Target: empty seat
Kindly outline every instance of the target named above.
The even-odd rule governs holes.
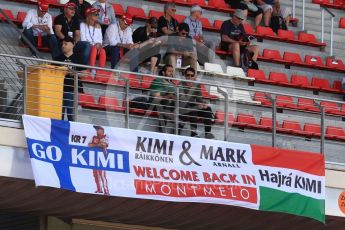
[[[187,0],[187,2],[193,4],[193,5],[206,6],[207,5],[205,1],[206,0]]]
[[[257,27],[257,34],[261,36],[276,37],[275,33],[274,32],[270,27],[258,26]]]
[[[322,89],[331,89],[329,81],[326,79],[319,78],[315,77],[313,77],[312,80],[311,85],[317,88]]]
[[[216,111],[215,116],[215,123],[220,124],[224,124],[225,119],[225,115],[224,112],[220,111]],[[229,112],[228,115],[228,125],[229,125],[233,124],[235,119],[233,114]]]
[[[300,98],[298,100],[298,105],[297,105],[299,109],[304,110],[315,112],[320,112],[320,110],[316,105],[314,101],[315,100]]]
[[[11,10],[6,9],[2,9],[3,12],[9,19],[10,20],[12,21],[15,20],[14,16]],[[2,14],[0,14],[0,20],[6,20],[4,15]]]
[[[318,42],[314,34],[310,34],[303,32],[299,32],[298,35],[298,40],[303,41],[301,42],[312,43],[316,43]]]
[[[21,24],[24,20],[26,16],[27,13],[25,12],[21,12],[21,11],[17,13],[16,22],[16,23]]]
[[[326,137],[330,139],[341,140],[345,140],[345,133],[343,129],[344,128],[332,126],[327,126],[326,133]]]
[[[124,15],[124,10],[122,5],[120,4],[112,4],[115,14],[115,15],[120,16]]]
[[[272,106],[272,103],[270,99],[268,99],[267,95],[264,93],[260,92],[256,92],[254,95],[254,100],[257,101],[261,102],[261,105],[270,106]]]
[[[319,124],[305,123],[304,126],[303,131],[305,131],[306,135],[310,136],[311,137],[320,137],[321,133],[321,128]]]
[[[208,6],[214,7],[216,9],[228,9],[229,7],[225,2],[224,0],[209,0],[208,2]]]
[[[212,29],[213,27],[211,25],[210,21],[206,18],[200,18],[199,20],[201,21],[202,25],[203,28]]]
[[[307,55],[305,57],[305,63],[309,65],[317,66],[321,67],[324,66],[322,61],[321,57],[317,56]]]
[[[224,92],[228,93],[228,92],[226,88],[214,86],[210,86],[209,96],[210,95],[212,97],[217,97],[217,99],[221,99],[224,100],[225,98],[225,96],[219,92],[218,93],[218,89],[222,90]],[[229,94],[228,94],[228,98],[230,98]]]
[[[214,100],[218,100],[219,98],[218,94],[211,94],[206,88],[204,84],[200,84],[201,92],[202,97],[206,99]]]
[[[256,118],[252,115],[240,113],[237,116],[236,121],[236,125],[242,127],[259,128],[259,126],[257,124]]]
[[[149,13],[149,17],[156,17],[158,20],[162,15],[163,17],[164,13],[160,11],[150,10]]]
[[[287,30],[283,30],[279,29],[277,34],[279,38],[287,40],[295,40],[295,36],[293,31]]]
[[[345,69],[345,67],[343,61],[339,59],[336,59],[328,57],[326,60],[326,66],[331,68],[344,69]]]
[[[94,80],[99,83],[111,83],[109,82],[112,76],[112,72],[100,70],[98,70],[97,69],[95,78]]]
[[[251,24],[247,23],[243,23],[243,25],[244,29],[247,34],[255,34],[253,27],[252,28]]]
[[[205,62],[204,67],[205,71],[213,73],[224,73],[222,68],[221,65],[212,63]]]
[[[139,80],[137,75],[133,74],[121,74],[120,81],[119,79],[118,84],[123,85],[124,85],[125,81],[128,80],[129,82],[129,86],[132,88],[141,88],[141,84]]]
[[[214,20],[214,28],[218,30],[220,30],[223,23],[223,21],[219,20]]]
[[[276,103],[277,107],[290,108],[295,109],[296,107],[295,102],[294,104],[293,98],[289,96],[277,95],[276,98]]]
[[[284,52],[283,57],[284,60],[288,62],[295,63],[303,63],[303,62],[300,55],[298,53],[288,52]]]
[[[269,131],[271,131],[273,127],[273,119],[270,117],[261,117],[259,122],[259,126],[263,129],[265,129]],[[278,129],[279,125],[279,123],[277,120],[276,122],[276,126]]]
[[[152,82],[154,79],[154,77],[148,76],[143,76],[142,79],[141,83],[141,87],[144,89],[149,89],[151,86]]]
[[[230,66],[227,66],[226,73],[232,76],[241,77],[241,78],[245,78],[246,76],[242,68]]]
[[[342,92],[343,91],[342,86],[342,82],[340,81],[335,81],[334,80],[332,89],[335,90]]]
[[[174,17],[178,22],[178,23],[182,23],[186,17],[187,16],[181,15],[176,14]]]
[[[256,101],[253,100],[249,92],[245,90],[243,90],[233,89],[232,92],[230,99],[230,100],[238,102],[246,103],[251,104],[261,104],[260,102]]]
[[[340,18],[339,23],[339,28],[345,28],[345,18]]]
[[[79,93],[78,98],[78,102],[80,106],[85,107],[97,107],[97,103],[96,105],[94,97],[90,94],[83,93]]]
[[[305,135],[305,131],[304,133],[299,122],[295,121],[284,120],[282,126],[283,127],[278,130],[281,132],[297,135]]]
[[[98,105],[107,110],[118,111],[124,111],[124,109],[119,103],[117,98],[108,96],[101,96],[99,97],[99,101]]]
[[[132,6],[128,6],[126,12],[131,15],[132,15],[133,18],[142,19],[144,20],[147,19],[147,18],[143,9],[141,8],[134,7]]]
[[[338,103],[330,102],[323,101],[319,104],[321,104],[321,106],[325,108],[325,112],[328,113],[334,114],[337,115],[341,115],[340,109],[337,104]]]
[[[264,49],[263,52],[263,57],[268,59],[275,60],[280,60],[282,59],[280,54],[278,50]]]
[[[274,72],[270,72],[269,76],[269,80],[270,80],[275,83],[277,84],[284,85],[289,85],[289,83],[288,76],[284,73]]]
[[[307,76],[297,75],[292,75],[291,78],[291,84],[295,85],[296,86],[307,88],[310,87],[310,84]]]
[[[248,77],[255,78],[256,81],[261,82],[267,82],[267,79],[264,71],[263,70],[249,69],[248,70]]]

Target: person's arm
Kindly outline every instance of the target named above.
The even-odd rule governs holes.
[[[109,16],[110,22],[111,24],[116,23],[116,17],[115,12],[112,6],[110,6],[109,9],[110,15]]]
[[[169,35],[175,33],[174,31],[169,30],[167,26],[163,27],[162,26],[162,31],[164,34],[165,35]]]
[[[98,23],[96,26],[95,32],[95,36],[94,41],[96,43],[95,45],[99,48],[101,47],[103,40],[101,27]]]
[[[29,10],[28,13],[25,18],[22,24],[22,27],[26,29],[29,29],[33,27],[32,18],[33,20],[33,11]]]
[[[86,34],[86,27],[85,23],[81,23],[80,26],[80,41],[87,41]]]
[[[80,30],[76,30],[74,36],[74,38],[75,42],[81,41],[80,40]]]
[[[61,40],[63,40],[65,37],[63,33],[62,32],[62,25],[56,24],[54,26],[55,33],[57,37]]]
[[[105,35],[108,39],[110,47],[111,46],[117,46],[119,43],[118,34],[118,30],[116,24],[111,24],[113,25],[110,25],[107,29],[105,33]]]
[[[52,22],[52,17],[50,14],[48,17],[48,23],[47,21],[48,25],[48,29],[50,30],[47,30],[47,34],[54,34]]]

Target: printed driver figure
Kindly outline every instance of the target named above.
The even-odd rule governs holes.
[[[97,135],[93,136],[92,140],[88,145],[88,147],[97,147],[102,149],[103,150],[103,154],[107,155],[107,150],[109,143],[108,138],[104,133],[104,128],[100,126],[94,126]],[[97,189],[94,193],[104,193],[104,195],[109,195],[108,183],[106,175],[106,171],[102,170],[98,170],[94,169],[93,174],[95,181]]]

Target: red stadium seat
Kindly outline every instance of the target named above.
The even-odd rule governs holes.
[[[212,27],[210,21],[206,18],[200,18],[201,24],[202,22],[202,27],[205,29],[212,30],[210,29],[214,29],[213,25]]]
[[[270,106],[272,106],[272,102],[268,99],[266,94],[265,93],[257,92],[254,95],[254,101],[258,101],[261,102],[261,105]]]
[[[278,85],[292,85],[289,83],[288,76],[284,73],[274,72],[270,72],[269,76],[269,80],[273,82]]]
[[[21,11],[17,13],[17,16],[14,22],[18,24],[22,24],[22,22],[23,22],[25,18],[27,13],[25,12],[21,12]]]
[[[288,108],[296,109],[297,107],[294,102],[292,97],[288,96],[278,95],[276,97],[276,101],[277,107]]]
[[[307,135],[311,137],[320,137],[321,133],[321,129],[320,125],[316,124],[306,123],[305,122],[304,127],[303,131],[304,130],[306,134]]]
[[[208,6],[213,7],[215,9],[229,9],[228,3],[227,5],[224,0],[209,0],[208,2]]]
[[[340,18],[339,23],[339,28],[345,28],[345,18]]]
[[[303,41],[301,42],[312,43],[316,43],[318,42],[314,34],[310,34],[303,32],[299,32],[298,36],[298,40]]]
[[[210,94],[208,90],[206,88],[204,84],[200,84],[201,92],[203,98],[211,100],[218,100],[219,98],[218,96]]]
[[[122,79],[127,79],[129,82],[130,87],[133,88],[142,88],[142,87],[137,75],[133,74],[121,74],[120,81],[119,79],[117,85],[124,86],[125,84],[125,80]]]
[[[124,10],[122,5],[120,4],[112,4],[114,11],[116,16],[120,16],[124,15]]]
[[[99,107],[95,102],[95,100],[93,96],[89,94],[86,94],[80,93],[78,97],[78,102],[80,106],[85,107],[93,108],[97,108]]]
[[[2,9],[3,12],[9,19],[10,20],[12,21],[15,20],[14,16],[11,10],[6,9]],[[0,20],[6,20],[4,15],[2,14],[0,14]]]
[[[225,119],[225,115],[224,112],[220,111],[216,111],[215,116],[215,123],[218,124],[224,124]],[[235,119],[233,114],[229,112],[228,115],[228,125],[230,125],[234,123]]]
[[[291,78],[291,84],[293,84],[293,85],[305,88],[309,88],[310,86],[310,84],[307,76],[296,75],[292,75]]]
[[[320,89],[324,89],[328,90],[331,89],[329,81],[327,79],[323,79],[314,77],[313,76],[311,85],[315,87]]]
[[[335,81],[334,80],[332,89],[340,92],[343,92],[342,86],[342,82],[340,81]]]
[[[286,40],[295,40],[295,36],[293,31],[287,30],[283,30],[279,29],[277,34],[279,38]]]
[[[260,127],[269,131],[271,131],[273,127],[273,121],[271,117],[261,117],[259,123],[259,125]],[[278,129],[279,125],[279,123],[277,120],[276,122],[276,126]]]
[[[219,20],[214,20],[214,27],[216,30],[220,30],[223,23],[223,21]]]
[[[243,25],[244,29],[247,34],[255,34],[253,27],[248,23],[243,23]]]
[[[281,128],[277,129],[281,132],[296,135],[305,135],[305,131],[304,133],[299,122],[294,121],[284,120]]]
[[[297,104],[298,109],[309,111],[316,112],[320,112],[320,110],[316,105],[314,101],[315,100],[300,98],[298,100],[298,106]]]
[[[328,57],[326,60],[326,66],[331,68],[344,69],[345,69],[345,67],[343,61],[339,59],[335,59]]]
[[[295,63],[303,63],[303,62],[300,55],[298,53],[288,52],[284,52],[283,59],[288,62]]]
[[[319,104],[325,108],[325,112],[328,113],[338,115],[342,115],[341,111],[340,110],[340,109],[337,104],[332,102],[327,102],[323,101]]]
[[[326,138],[330,139],[339,140],[343,140],[344,142],[345,138],[345,133],[343,129],[344,128],[332,126],[327,126],[326,133]]]
[[[330,4],[330,0],[312,0],[312,3],[319,4],[327,3]]]
[[[260,128],[259,127],[257,124],[256,119],[253,115],[239,113],[237,116],[236,122],[236,126],[237,125],[241,127]]]
[[[107,110],[118,111],[123,111],[125,110],[119,103],[117,99],[118,98],[113,97],[101,96],[99,97],[99,101],[98,105]]]
[[[187,0],[187,2],[193,5],[206,6],[207,5],[205,1],[206,0]]]
[[[309,65],[315,66],[322,67],[324,66],[322,60],[319,56],[315,56],[307,55],[305,57],[305,63]]]
[[[176,14],[174,17],[178,22],[178,23],[182,23],[186,17],[187,16],[181,15]]]
[[[110,84],[110,80],[112,76],[112,72],[100,70],[98,70],[97,69],[96,74],[94,81],[96,82],[106,84],[104,83]]]
[[[147,18],[143,9],[141,8],[134,7],[130,6],[128,6],[126,12],[131,15],[132,15],[132,17],[137,19],[146,20]]]
[[[272,37],[276,37],[275,33],[273,31],[270,27],[257,26],[257,34],[261,36]]]
[[[149,89],[151,86],[152,82],[154,79],[154,77],[148,76],[143,76],[142,79],[141,83],[141,87],[144,89]]]
[[[281,56],[278,50],[264,49],[263,52],[263,57],[268,59],[275,60],[282,60]]]
[[[338,6],[340,7],[345,5],[345,1],[343,0],[333,0],[333,5]]]
[[[248,70],[248,77],[255,78],[255,81],[260,82],[271,82],[269,81],[268,81],[265,75],[265,72],[263,70],[249,69]]]
[[[149,13],[149,17],[156,17],[158,20],[162,15],[163,17],[164,13],[160,11],[150,10]]]

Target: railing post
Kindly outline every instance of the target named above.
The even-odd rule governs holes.
[[[175,134],[178,135],[179,127],[179,86],[176,86],[176,95],[175,110]]]
[[[321,8],[321,41],[323,44],[324,40],[324,10],[325,12],[324,8]]]
[[[306,30],[305,29],[305,0],[302,0],[302,31]]]
[[[130,88],[129,81],[127,78],[125,82],[126,83],[125,88],[125,100],[126,104],[125,117],[125,128],[129,128],[129,90]]]
[[[333,40],[334,26],[334,17],[332,14],[331,19],[331,36],[330,34],[331,38],[329,39],[331,39],[330,50],[330,56],[333,56]]]
[[[74,90],[74,96],[73,94],[74,100],[74,121],[78,122],[78,113],[79,97],[79,89],[78,91],[79,85],[79,74],[77,73],[75,73]]]
[[[23,90],[23,95],[24,93],[23,98],[24,114],[26,114],[26,110],[27,104],[26,99],[27,101],[27,94],[26,96],[27,90],[27,80],[28,68],[26,64],[24,64],[23,74],[24,76],[23,75],[24,79]]]
[[[277,126],[276,128],[277,120],[277,110],[276,99],[274,98],[272,98],[272,147],[276,147],[276,134]]]
[[[296,18],[296,2],[295,1],[297,0],[293,0],[293,5],[292,10],[293,18]]]
[[[322,105],[321,107],[321,135],[320,146],[321,144],[320,149],[320,153],[323,154],[325,153],[325,109]]]
[[[229,111],[229,99],[228,92],[221,89],[222,88],[217,87],[217,92],[224,96],[225,101],[224,110],[224,141],[228,141],[228,127],[229,119],[228,115]]]

